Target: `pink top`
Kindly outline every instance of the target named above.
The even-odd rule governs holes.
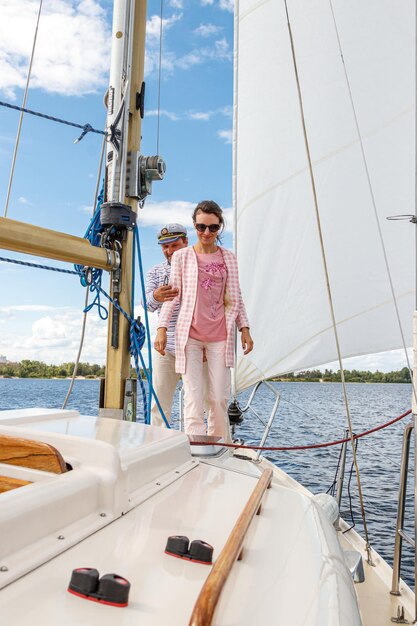
[[[202,254],[196,253],[198,268],[198,272],[197,291],[195,305],[190,329],[189,337],[201,341],[208,342],[224,341],[227,337],[224,301],[224,296],[227,274],[226,268],[221,250],[219,248],[215,253],[207,254]]]

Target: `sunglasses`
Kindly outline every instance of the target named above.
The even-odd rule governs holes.
[[[213,224],[207,225],[199,223],[195,223],[195,227],[198,232],[203,233],[204,233],[207,228],[209,229],[210,233],[216,233],[220,228],[220,224]]]

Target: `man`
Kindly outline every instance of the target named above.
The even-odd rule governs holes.
[[[145,288],[147,309],[151,312],[157,311],[159,313],[163,303],[172,299],[179,293],[168,285],[171,268],[171,259],[174,252],[188,246],[187,229],[179,223],[171,223],[166,225],[158,232],[158,242],[166,259],[163,263],[155,265],[147,274]],[[167,344],[164,357],[154,350],[153,355],[153,386],[166,418],[170,423],[171,419],[172,405],[176,387],[181,375],[175,372],[175,327],[178,316],[179,304],[174,311],[167,332]],[[155,426],[165,426],[164,421],[153,398],[151,409],[151,424]]]

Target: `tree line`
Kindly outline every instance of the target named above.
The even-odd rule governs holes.
[[[40,361],[26,359],[19,362],[9,362],[0,364],[0,376],[7,377],[32,378],[66,378],[72,376],[74,368],[74,362],[69,362],[58,365],[49,365]],[[104,376],[105,368],[97,364],[83,363],[78,363],[77,376],[89,377],[94,378]]]
[[[408,368],[404,366],[401,370],[389,372],[382,372],[378,371],[374,372],[357,370],[344,370],[345,378],[346,382],[371,383],[410,383],[410,377]],[[341,374],[340,370],[334,372],[325,368],[324,372],[318,369],[303,371],[288,374],[272,379],[275,381],[298,382],[341,382]]]
[[[15,363],[8,362],[0,364],[0,376],[5,377],[32,378],[67,378],[72,376],[75,362],[69,362],[58,365],[49,365],[44,362],[26,359]],[[409,370],[405,367],[400,370],[386,373],[377,371],[375,372],[355,370],[345,370],[345,378],[347,382],[374,383],[410,383]],[[340,370],[334,372],[325,368],[323,373],[320,369],[296,372],[271,379],[275,381],[296,382],[341,382]],[[97,364],[78,363],[77,376],[93,378],[105,376],[105,367]],[[136,371],[131,368],[131,377],[136,378]]]

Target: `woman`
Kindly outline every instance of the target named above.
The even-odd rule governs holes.
[[[234,364],[234,327],[236,323],[241,333],[241,341],[244,354],[248,354],[253,348],[253,343],[249,330],[249,325],[239,286],[237,260],[234,254],[218,245],[219,239],[224,227],[223,210],[213,201],[203,201],[198,204],[193,214],[193,221],[198,240],[194,246],[176,251],[172,258],[170,283],[173,288],[178,290],[178,297],[162,305],[154,348],[163,355],[165,351],[168,324],[176,303],[181,302],[175,335],[176,349],[176,371],[182,374],[184,389],[184,409],[185,433],[192,435],[205,435],[202,370],[204,352],[207,359],[209,381],[208,398],[209,409],[207,434],[230,439],[226,410],[230,392],[230,369]]]

